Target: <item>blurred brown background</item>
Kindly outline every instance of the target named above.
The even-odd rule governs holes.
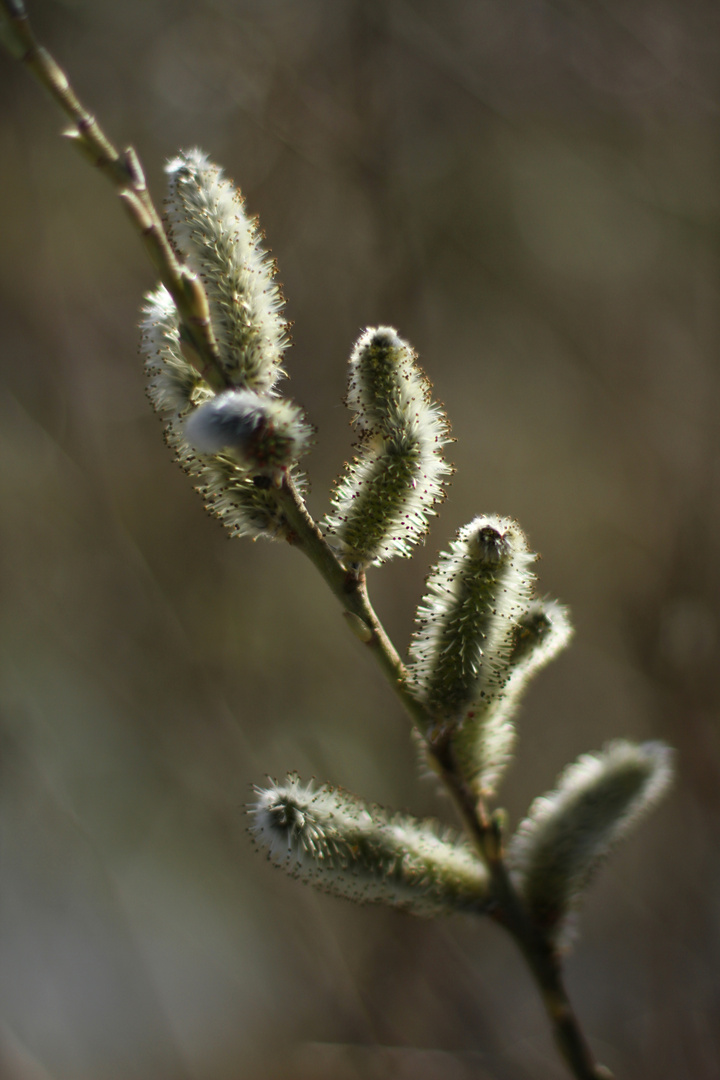
[[[180,146],[202,145],[243,188],[277,258],[294,326],[288,387],[319,428],[309,505],[318,516],[352,441],[342,400],[347,353],[362,327],[390,322],[416,346],[454,425],[457,474],[441,518],[415,560],[372,572],[372,595],[399,647],[405,646],[430,560],[457,528],[481,510],[517,516],[541,555],[540,589],[571,604],[578,631],[574,646],[536,681],[522,711],[520,751],[501,795],[514,823],[568,760],[617,736],[666,739],[678,749],[674,793],[609,863],[590,894],[568,970],[571,991],[594,1048],[621,1080],[712,1080],[720,1075],[718,598],[719,594],[720,8],[711,0],[446,0],[124,0],[34,0],[35,26],[116,141],[135,144],[160,197],[163,161]],[[4,56],[0,62],[1,678],[0,1076],[5,1080],[553,1080],[563,1077],[532,982],[512,946],[492,925],[456,919],[429,923],[324,897],[284,877],[251,849],[243,812],[253,784],[291,770],[341,784],[378,802],[452,820],[452,810],[417,773],[406,720],[308,562],[281,545],[228,541],[172,462],[144,396],[136,318],[153,273],[111,190],[58,136],[62,121],[24,71]]]

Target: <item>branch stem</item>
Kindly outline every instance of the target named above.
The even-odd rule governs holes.
[[[315,566],[346,612],[362,621],[368,632],[364,639],[366,646],[373,655],[413,721],[423,735],[426,731],[430,718],[427,710],[410,691],[406,668],[370,602],[364,573],[356,574],[345,569],[340,562],[307,509],[290,476],[286,476],[278,495],[285,517],[292,531],[290,541],[301,550]]]
[[[202,283],[176,256],[164,230],[161,218],[151,198],[140,162],[132,147],[120,152],[107,137],[92,114],[81,103],[65,73],[49,52],[37,40],[22,0],[0,0],[0,29],[3,41],[14,56],[31,72],[72,124],[66,135],[88,161],[106,176],[115,188],[140,236],[160,279],[174,300],[187,335],[197,356],[197,367],[214,390],[224,390],[230,383],[221,363],[211,323],[208,302]]]

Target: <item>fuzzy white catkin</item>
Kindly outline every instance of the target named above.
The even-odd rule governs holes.
[[[611,743],[599,753],[584,755],[564,771],[555,790],[537,799],[509,845],[508,862],[516,882],[533,916],[546,931],[562,938],[567,938],[568,916],[577,905],[590,881],[610,851],[628,831],[666,792],[672,779],[672,750],[661,742],[633,743],[619,739]]]
[[[397,333],[392,327],[367,328],[356,343],[349,360],[348,390],[346,402],[353,415],[353,422],[360,433],[377,433],[391,438],[399,428],[404,429],[414,424],[428,427],[429,441],[435,443],[448,438],[447,421],[439,404],[432,402],[430,383],[418,365],[415,352]]]
[[[467,711],[476,705],[482,710],[501,693],[509,677],[513,638],[516,625],[529,606],[534,580],[530,567],[535,556],[528,551],[527,540],[515,521],[494,515],[482,515],[461,529],[447,552],[443,552],[427,581],[427,591],[416,613],[416,628],[409,652],[409,674],[418,694],[440,724],[459,725]]]
[[[331,544],[337,549],[346,565],[359,566],[378,565],[393,557],[410,557],[413,547],[424,537],[437,503],[445,496],[444,484],[453,470],[443,457],[443,448],[450,442],[449,425],[440,405],[431,399],[430,384],[417,364],[415,352],[389,326],[367,329],[357,342],[349,361],[349,386],[347,400],[360,441],[354,461],[347,466],[332,495],[332,509],[324,524]]]
[[[567,609],[556,601],[534,600],[513,627],[510,650],[506,657],[507,676],[482,698],[476,693],[475,700],[465,714],[453,738],[453,745],[458,768],[479,796],[486,797],[494,794],[511,756],[516,737],[514,718],[523,695],[531,679],[570,642],[573,630]]]
[[[442,835],[436,822],[421,821],[401,814],[390,816],[379,806],[367,804],[344,791],[326,786],[304,785],[294,773],[283,782],[257,792],[257,801],[248,809],[252,819],[251,832],[258,845],[266,849],[270,860],[294,876],[320,889],[361,903],[380,902],[417,915],[427,916],[454,911],[481,911],[488,904],[488,872],[466,843],[448,830]]]
[[[282,315],[283,298],[275,279],[275,265],[262,245],[256,219],[247,216],[243,198],[218,167],[198,148],[179,152],[166,166],[169,184],[166,205],[166,219],[170,239],[188,265],[201,279],[208,297],[212,325],[218,346],[222,368],[232,386],[250,388],[260,392],[270,392],[283,372],[280,365],[287,343],[287,324]]]
[[[213,393],[196,369],[184,359],[181,349],[178,312],[167,290],[161,285],[146,298],[141,325],[141,348],[148,376],[148,396],[154,408],[164,421],[166,440],[183,469],[198,480],[197,489],[203,497],[208,510],[219,518],[233,536],[284,538],[286,532],[283,516],[272,493],[256,486],[245,468],[226,455],[200,456],[187,444],[184,427],[188,416],[194,409],[213,399]]]

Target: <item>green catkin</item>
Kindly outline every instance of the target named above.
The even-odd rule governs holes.
[[[415,352],[390,326],[367,329],[356,344],[349,361],[347,404],[354,415],[353,421],[358,431],[364,434],[375,433],[387,438],[407,429],[415,418],[417,422],[427,408],[438,414],[442,413],[438,405],[433,407],[430,383],[417,365]]]
[[[275,279],[275,265],[263,249],[256,219],[247,216],[243,197],[201,150],[192,149],[182,152],[167,164],[168,182],[166,217],[169,236],[182,258],[201,280],[206,290],[222,368],[232,386],[268,393],[283,374],[281,363],[287,344],[287,324],[281,314],[284,301]]]
[[[258,846],[265,848],[271,861],[290,874],[322,890],[361,903],[380,902],[415,915],[428,916],[457,911],[483,911],[489,901],[488,872],[468,845],[449,830],[441,831],[436,822],[418,820],[406,815],[388,815],[386,811],[334,787],[303,785],[295,774],[265,790],[257,789],[257,801],[248,809],[252,819],[250,830]]]
[[[672,751],[660,742],[649,742],[639,745],[620,740],[610,744],[598,754],[583,756],[563,772],[555,790],[537,799],[511,841],[508,851],[508,861],[517,885],[534,919],[543,930],[555,937],[567,940],[569,915],[576,907],[597,870],[614,846],[666,791],[672,778]]]
[[[465,714],[452,740],[458,768],[479,796],[486,797],[494,794],[512,753],[516,736],[514,718],[529,681],[570,642],[572,631],[568,613],[562,605],[552,601],[534,600],[513,626],[506,658],[507,676],[482,696],[476,695],[476,699]]]
[[[348,564],[378,563],[394,555],[409,557],[419,532],[427,527],[420,514],[408,506],[407,492],[417,483],[419,448],[414,440],[400,438],[380,442],[376,447],[368,447],[365,456],[354,464],[350,473],[336,489],[334,500],[338,509],[334,521],[339,522],[343,507],[347,507],[338,535],[342,537],[344,561]]]
[[[528,550],[526,538],[515,521],[495,516],[480,516],[460,530],[449,551],[441,554],[438,564],[428,577],[426,594],[418,608],[416,619],[417,626],[409,651],[409,673],[418,695],[432,713],[436,723],[457,727],[472,706],[494,698],[507,682],[515,626],[528,607],[534,580],[530,567],[534,557]]]
[[[442,455],[443,448],[450,440],[448,423],[440,406],[431,400],[429,382],[417,365],[414,351],[389,327],[366,329],[351,354],[347,402],[360,438],[356,456],[334,488],[331,511],[324,522],[328,538],[347,566],[360,567],[380,564],[393,557],[409,557],[415,544],[424,537],[437,503],[444,497],[444,484],[452,471]]]

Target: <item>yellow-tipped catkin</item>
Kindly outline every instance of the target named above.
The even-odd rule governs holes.
[[[457,911],[482,911],[489,903],[488,872],[466,842],[448,830],[441,831],[436,822],[419,820],[406,815],[389,815],[381,807],[366,803],[344,791],[327,786],[303,785],[294,773],[283,782],[257,791],[257,800],[248,808],[252,819],[250,830],[258,846],[267,850],[269,859],[294,877],[306,881],[317,888],[361,903],[380,902],[416,915],[428,916]]]
[[[287,345],[287,324],[282,315],[283,298],[275,279],[275,265],[263,249],[256,219],[247,216],[243,197],[199,148],[180,152],[167,166],[169,188],[166,203],[166,217],[169,236],[182,258],[201,279],[208,297],[211,320],[224,372],[233,386],[269,393],[282,373],[282,355]]]
[[[409,557],[415,544],[425,536],[434,508],[444,496],[444,485],[452,470],[443,457],[443,449],[450,440],[448,422],[440,406],[431,400],[430,384],[417,364],[413,350],[389,327],[366,329],[351,354],[347,402],[361,437],[353,463],[348,466],[332,494],[332,509],[325,522],[328,538],[347,566],[377,565],[393,557]]]
[[[557,938],[567,936],[568,916],[577,905],[595,872],[618,841],[666,791],[672,778],[672,750],[660,742],[637,744],[621,740],[610,743],[601,753],[583,756],[565,770],[554,791],[537,799],[511,841],[508,857],[516,883],[533,917],[544,930]]]
[[[461,529],[428,578],[426,594],[418,608],[416,618],[417,627],[409,651],[409,674],[419,696],[440,724],[458,726],[473,705],[495,697],[507,681],[516,625],[529,606],[534,580],[530,567],[535,556],[529,552],[525,536],[515,521],[493,515],[478,517]]]

